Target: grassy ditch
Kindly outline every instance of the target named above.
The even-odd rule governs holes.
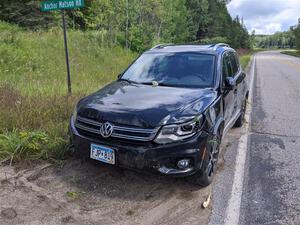
[[[297,50],[290,50],[288,51],[283,51],[280,53],[284,54],[297,57],[300,57],[300,50],[296,51]]]

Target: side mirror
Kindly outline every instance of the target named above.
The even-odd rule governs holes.
[[[236,85],[236,82],[234,78],[232,77],[227,77],[225,81],[225,86],[227,90],[233,90]]]
[[[121,78],[122,74],[118,74],[117,77],[119,80]]]

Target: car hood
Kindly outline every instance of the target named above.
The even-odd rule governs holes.
[[[203,112],[217,97],[217,92],[211,89],[201,89],[166,87],[160,86],[155,87],[148,85],[133,84],[126,81],[115,81],[92,95],[86,97],[79,102],[77,106],[78,115],[87,118],[104,122],[108,121],[117,124],[121,124],[146,128],[155,127],[167,124],[178,123],[184,122]]]

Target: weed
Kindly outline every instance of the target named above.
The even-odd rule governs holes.
[[[130,209],[126,212],[126,215],[131,216],[134,214],[134,210]]]
[[[31,160],[40,159],[49,159],[49,157],[59,154],[54,151],[62,152],[62,150],[58,147],[64,144],[64,140],[60,140],[52,139],[45,133],[41,131],[30,132],[18,131],[14,130],[13,132],[3,133],[5,134],[0,134],[0,160],[9,160],[11,165],[15,161],[20,161],[24,159],[33,159]]]
[[[86,193],[84,192],[77,192],[73,191],[70,191],[66,192],[67,199],[68,197],[70,200],[74,200],[79,199],[79,198],[84,196]]]

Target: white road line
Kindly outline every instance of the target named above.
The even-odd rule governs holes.
[[[234,177],[231,194],[226,211],[225,218],[225,225],[239,225],[240,211],[241,203],[243,188],[244,177],[246,157],[247,153],[248,140],[249,126],[251,118],[250,116],[251,112],[253,93],[253,89],[255,70],[256,60],[254,55],[253,57],[253,63],[250,72],[251,77],[250,86],[249,97],[247,111],[245,116],[246,122],[245,128],[247,132],[241,136],[238,146],[237,153],[235,170]]]

